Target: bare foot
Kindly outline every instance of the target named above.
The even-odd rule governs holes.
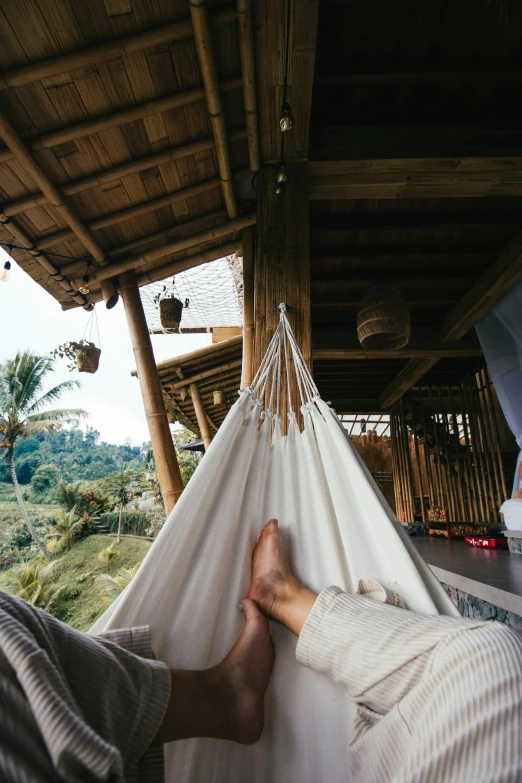
[[[291,572],[283,546],[283,542],[276,519],[272,519],[265,526],[254,550],[252,564],[252,582],[247,596],[257,603],[262,612],[271,619],[281,620],[281,609],[283,604],[288,601],[299,588],[299,584]]]
[[[264,725],[264,698],[274,663],[274,649],[267,620],[262,615],[253,601],[245,599],[243,603],[246,620],[246,625],[237,642],[220,664],[207,671],[210,686],[215,689],[216,704],[220,705],[226,738],[244,744],[253,744],[261,737]]]

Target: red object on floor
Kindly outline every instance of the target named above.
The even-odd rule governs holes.
[[[508,541],[504,538],[496,538],[476,536],[468,536],[464,538],[468,545],[480,548],[499,549],[508,549]]]

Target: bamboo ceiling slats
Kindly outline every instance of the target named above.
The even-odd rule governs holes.
[[[74,301],[64,295],[71,282],[58,280],[57,274],[73,276],[75,288],[87,273],[92,291],[87,297],[90,302],[100,301],[100,286],[124,269],[135,268],[141,281],[158,271],[210,257],[222,245],[240,247],[241,223],[214,231],[223,221],[223,206],[234,219],[238,214],[233,191],[233,173],[251,164],[252,122],[245,117],[237,9],[211,0],[200,14],[199,37],[205,39],[205,54],[198,59],[189,7],[186,1],[134,0],[130,3],[79,4],[70,0],[55,0],[51,10],[43,0],[25,0],[23,26],[14,0],[4,0],[0,16],[0,109],[26,148],[17,150],[17,159],[9,146],[0,152],[0,241],[8,242],[7,220],[16,218],[17,230],[26,236],[16,242],[32,251],[14,249],[14,258],[67,308],[84,300],[75,294]],[[200,222],[191,239],[183,227]],[[39,267],[45,253],[53,272]]]

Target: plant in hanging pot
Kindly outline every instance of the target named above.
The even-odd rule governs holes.
[[[161,326],[165,329],[178,331],[181,321],[183,308],[189,307],[189,300],[182,301],[175,296],[174,281],[169,285],[164,285],[160,291],[153,297],[153,302],[159,309]]]
[[[51,353],[55,358],[65,358],[68,362],[68,369],[72,372],[75,368],[80,372],[95,373],[98,369],[101,350],[92,342],[83,339],[79,341],[68,341],[54,349]]]

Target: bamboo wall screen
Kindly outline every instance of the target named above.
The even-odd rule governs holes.
[[[450,521],[479,522],[500,522],[499,507],[508,496],[497,420],[498,410],[495,404],[495,394],[487,369],[482,369],[475,374],[469,374],[458,386],[446,387],[425,386],[413,389],[393,406],[391,413],[391,429],[394,487],[398,517],[403,521],[426,520],[426,507],[438,505],[448,510]]]

